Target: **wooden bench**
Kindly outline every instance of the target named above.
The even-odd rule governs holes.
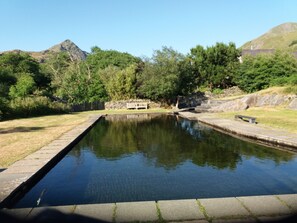
[[[126,105],[127,109],[137,109],[141,108],[144,109],[148,109],[148,103],[127,103]]]
[[[247,120],[250,122],[248,123],[256,124],[256,119],[257,118],[248,116],[240,115],[235,115],[235,119]]]

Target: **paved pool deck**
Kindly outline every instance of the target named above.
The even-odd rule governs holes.
[[[218,130],[235,135],[246,138],[247,139],[251,139],[259,143],[263,143],[269,145],[282,148],[286,150],[290,150],[297,153],[297,134],[291,133],[286,131],[265,127],[257,124],[253,124],[239,120],[224,119],[216,117],[216,115],[205,113],[180,112],[179,115],[186,118],[193,120],[197,120],[202,123],[206,124],[213,127]]]
[[[66,206],[44,207],[38,207],[15,209],[8,209],[4,207],[17,198],[19,194],[23,193],[29,186],[40,178],[66,154],[92,127],[98,121],[100,117],[99,115],[92,117],[86,122],[74,128],[38,151],[15,163],[5,170],[0,173],[0,204],[2,207],[0,210],[0,222],[104,222],[204,222],[210,222],[214,223],[223,222],[297,222],[296,218],[297,212],[297,194],[240,197],[201,199],[158,201],[132,202],[122,203],[100,204],[77,204]],[[214,117],[201,114],[195,114],[188,112],[182,112],[181,116],[200,121],[218,128],[223,131],[229,132],[256,139],[270,141],[274,144],[281,143],[289,146],[292,151],[297,147],[297,139],[296,134],[288,134],[274,130],[268,130],[259,126],[232,120],[219,119]]]
[[[297,206],[297,194],[292,195],[257,196],[245,197],[216,198],[208,199],[196,199],[182,200],[134,202],[101,204],[87,204],[63,206],[11,209],[3,209],[0,213],[0,220],[9,222],[19,220],[31,222],[125,222],[182,222],[213,223],[246,222],[250,223],[255,222],[296,222]]]

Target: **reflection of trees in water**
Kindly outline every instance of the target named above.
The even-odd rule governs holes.
[[[275,150],[258,145],[249,143],[218,132],[192,121],[172,116],[158,116],[140,120],[136,118],[130,119],[126,119],[115,118],[111,120],[102,119],[84,138],[78,145],[81,148],[88,146],[98,157],[108,159],[116,159],[134,153],[140,152],[147,158],[148,164],[162,167],[170,169],[175,167],[188,160],[199,166],[210,166],[221,169],[226,168],[235,169],[237,164],[241,162],[243,156],[247,158],[253,157],[272,160],[277,164],[292,159],[292,155],[282,151]]]

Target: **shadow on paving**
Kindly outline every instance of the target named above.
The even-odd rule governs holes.
[[[0,210],[0,222],[3,223],[50,223],[54,222],[73,223],[79,222],[80,223],[103,223],[108,222],[99,219],[95,219],[90,217],[85,216],[76,214],[66,214],[56,210],[45,210],[41,212],[37,215],[32,218],[28,219],[22,219],[20,218],[4,212]],[[297,215],[292,215],[292,216],[278,220],[273,220],[273,218],[270,219],[272,220],[260,220],[260,222],[271,223],[296,223],[297,221]],[[231,223],[232,223],[232,219],[230,219],[226,222]],[[240,222],[240,220],[238,219],[234,219],[235,222]],[[247,222],[246,219],[243,219],[243,222]],[[178,221],[181,222],[183,221]]]
[[[103,223],[107,221],[105,221],[85,216],[76,214],[66,214],[56,210],[46,210],[42,211],[37,215],[31,218],[27,219],[22,219],[20,218],[4,212],[0,210],[0,222],[3,223],[51,223],[55,222],[72,223],[80,222],[85,223]]]

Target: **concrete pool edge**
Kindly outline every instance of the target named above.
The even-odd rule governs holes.
[[[23,159],[16,162],[0,173],[0,208],[8,206],[33,184],[37,181],[53,167],[59,160],[63,158],[72,147],[91,129],[102,116],[103,115],[92,115],[88,120],[81,124],[75,127],[71,130],[63,134],[57,139],[33,153],[29,155]]]
[[[257,222],[261,221],[266,222],[275,219],[280,219],[289,217],[297,214],[297,194],[289,195],[274,195],[222,198],[200,199],[183,200],[135,202],[104,204],[75,205],[51,207],[45,207],[18,209],[0,209],[0,221],[1,219],[1,214],[7,215],[22,219],[26,217],[35,219],[47,217],[52,218],[58,217],[59,218],[86,217],[107,222],[156,221],[177,221],[214,222],[232,222],[233,219],[237,222]],[[18,161],[6,170],[0,173],[0,203],[14,196],[15,191],[20,191],[20,188],[32,183],[32,178],[40,177],[40,171],[47,172],[50,168],[48,163],[55,165],[57,160],[64,156],[81,137],[86,134],[101,117],[100,115],[92,117],[89,121],[76,127],[70,131],[64,134],[58,139],[22,160]],[[3,197],[3,189],[13,185],[18,185],[14,190],[9,193],[5,192]],[[187,118],[194,119],[203,122],[196,117],[180,115]],[[24,160],[28,161],[30,165],[25,165]],[[16,177],[9,178],[9,175]],[[36,160],[40,161],[38,165]],[[47,169],[43,169],[46,165]],[[6,177],[6,181],[2,181]]]
[[[181,112],[178,114],[182,117],[193,120],[196,120],[213,128],[223,132],[227,134],[235,135],[242,137],[246,139],[250,139],[254,142],[262,143],[263,144],[280,148],[288,151],[297,152],[297,134],[286,132],[282,130],[271,129],[267,129],[254,124],[247,123],[245,122],[226,119],[219,118],[210,116],[208,114],[185,112]]]
[[[184,221],[207,222],[259,222],[282,221],[289,222],[293,219],[296,220],[297,210],[297,194],[288,194],[284,195],[268,195],[260,196],[238,197],[199,199],[176,200],[158,201],[126,202],[120,203],[96,204],[88,204],[61,206],[43,207],[12,209],[2,209],[0,214],[7,217],[7,219],[11,218],[37,222],[46,219],[68,222],[74,221],[77,222],[83,221],[100,222],[180,222]]]

